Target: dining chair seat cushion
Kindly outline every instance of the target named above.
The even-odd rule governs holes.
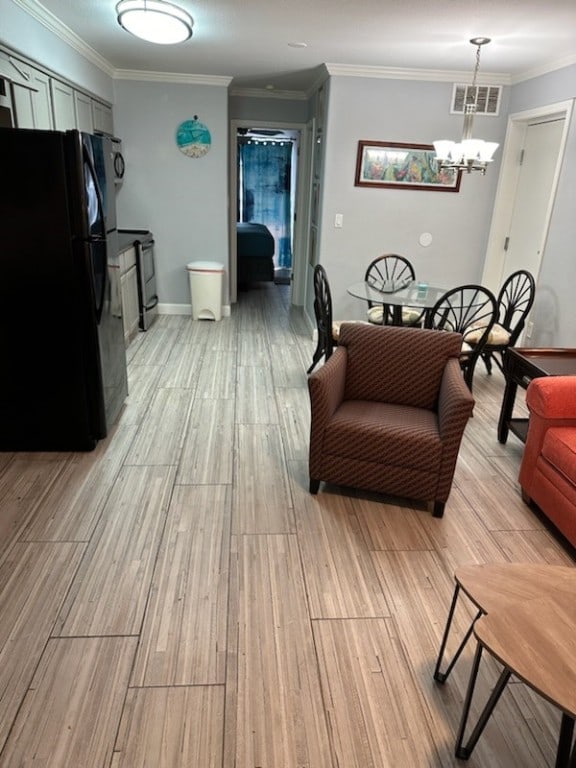
[[[410,325],[421,321],[423,311],[408,307],[402,307],[402,323],[405,325]],[[382,324],[383,316],[383,305],[377,305],[368,309],[367,312],[368,322],[375,324]]]
[[[367,310],[367,315],[369,323],[378,324],[382,324],[383,316],[383,306],[379,305],[371,307]]]
[[[492,328],[485,344],[493,346],[507,345],[510,340],[510,332],[496,322]],[[478,343],[486,326],[482,324],[475,324],[471,331],[466,333],[466,342],[473,344]]]
[[[339,339],[341,326],[344,322],[349,323],[361,323],[366,324],[366,321],[357,320],[337,320],[332,322],[332,336],[333,340],[337,343]]]

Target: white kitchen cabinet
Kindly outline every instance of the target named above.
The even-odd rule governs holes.
[[[112,108],[108,105],[92,100],[92,110],[94,130],[110,136],[114,136],[113,127],[113,121]]]
[[[20,128],[53,129],[53,121],[51,105],[50,78],[47,74],[23,62],[15,61],[18,70],[35,90],[29,89],[14,82],[13,87],[13,107],[16,126]]]
[[[54,123],[55,130],[67,130],[76,128],[76,117],[74,97],[74,92],[73,88],[62,82],[52,78],[50,82]]]
[[[121,297],[125,344],[128,346],[138,332],[139,326],[139,311],[138,288],[136,261],[136,248],[132,246],[120,253],[120,279]]]
[[[94,129],[93,123],[92,104],[92,99],[88,96],[78,91],[74,91],[74,96],[75,118],[76,128],[81,131],[92,134]]]

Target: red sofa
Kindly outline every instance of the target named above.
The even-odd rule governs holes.
[[[553,376],[533,379],[527,389],[526,401],[530,412],[529,428],[519,476],[523,499],[528,503],[535,503],[572,545],[576,546],[576,376]]]

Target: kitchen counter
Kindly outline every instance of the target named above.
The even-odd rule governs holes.
[[[132,230],[118,229],[118,235],[119,253],[133,246],[134,242],[139,239],[140,234],[143,236],[149,234],[148,230],[136,229]]]

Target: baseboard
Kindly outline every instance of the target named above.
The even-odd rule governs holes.
[[[163,315],[192,315],[191,304],[174,304],[160,303],[158,306],[158,314]],[[231,309],[230,305],[222,305],[222,317],[230,317],[231,313]]]

